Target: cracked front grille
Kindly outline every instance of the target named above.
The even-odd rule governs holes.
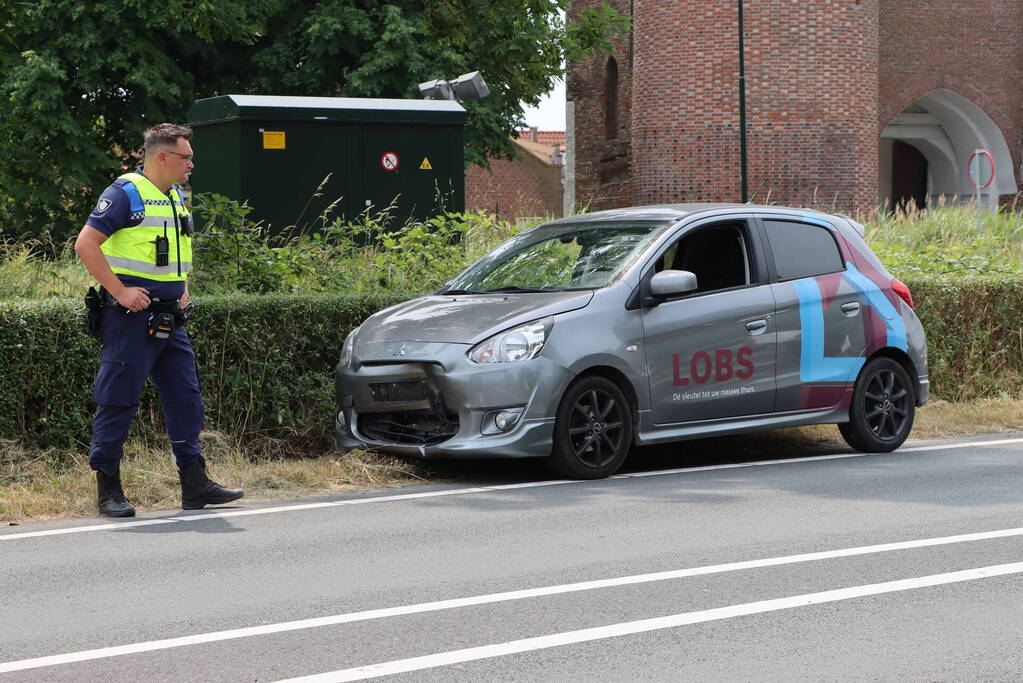
[[[411,402],[424,400],[428,397],[425,382],[419,380],[409,381],[371,383],[369,387],[374,401],[382,403]]]
[[[434,445],[447,440],[457,433],[459,426],[458,414],[439,415],[430,411],[402,411],[386,413],[372,413],[361,415],[359,419],[359,429],[366,438],[378,442],[408,445]]]

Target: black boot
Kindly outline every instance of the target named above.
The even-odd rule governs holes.
[[[207,505],[214,505],[227,503],[243,497],[244,493],[242,489],[227,489],[209,479],[206,472],[205,461],[201,458],[196,462],[179,468],[179,472],[182,489],[182,510],[199,509]]]
[[[97,469],[96,474],[98,493],[98,505],[101,515],[112,517],[135,517],[135,509],[127,500],[123,493],[118,467],[103,469]]]

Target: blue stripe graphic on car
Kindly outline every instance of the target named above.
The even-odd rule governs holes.
[[[824,339],[825,331],[823,306],[820,290],[815,280],[807,279],[794,282],[800,302],[801,344],[800,378],[803,383],[839,383],[852,381],[865,362],[863,357],[829,357],[824,355]],[[901,315],[882,291],[879,286],[859,271],[852,262],[847,262],[843,280],[848,283],[856,290],[869,306],[879,313],[886,326],[887,344],[905,351],[908,347],[904,322]]]
[[[905,324],[901,314],[884,293],[879,286],[855,268],[852,263],[848,262],[844,280],[850,283],[867,301],[872,308],[882,315],[887,329],[887,345],[892,346],[904,351],[908,349]]]
[[[819,287],[813,279],[794,282],[800,301],[801,341],[800,380],[805,383],[842,383],[850,381],[859,371],[866,359],[860,357],[828,357],[824,355],[824,314]]]

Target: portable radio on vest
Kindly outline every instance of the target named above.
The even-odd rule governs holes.
[[[165,266],[169,265],[169,240],[166,234],[167,232],[167,224],[164,220],[164,236],[157,236],[154,240],[156,251],[156,266]]]

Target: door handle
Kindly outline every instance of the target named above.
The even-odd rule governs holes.
[[[859,312],[860,308],[859,302],[848,302],[841,305],[841,309],[846,316],[850,317],[854,316]]]
[[[767,321],[763,319],[747,322],[745,325],[746,329],[753,335],[758,335],[763,333],[767,327]]]

